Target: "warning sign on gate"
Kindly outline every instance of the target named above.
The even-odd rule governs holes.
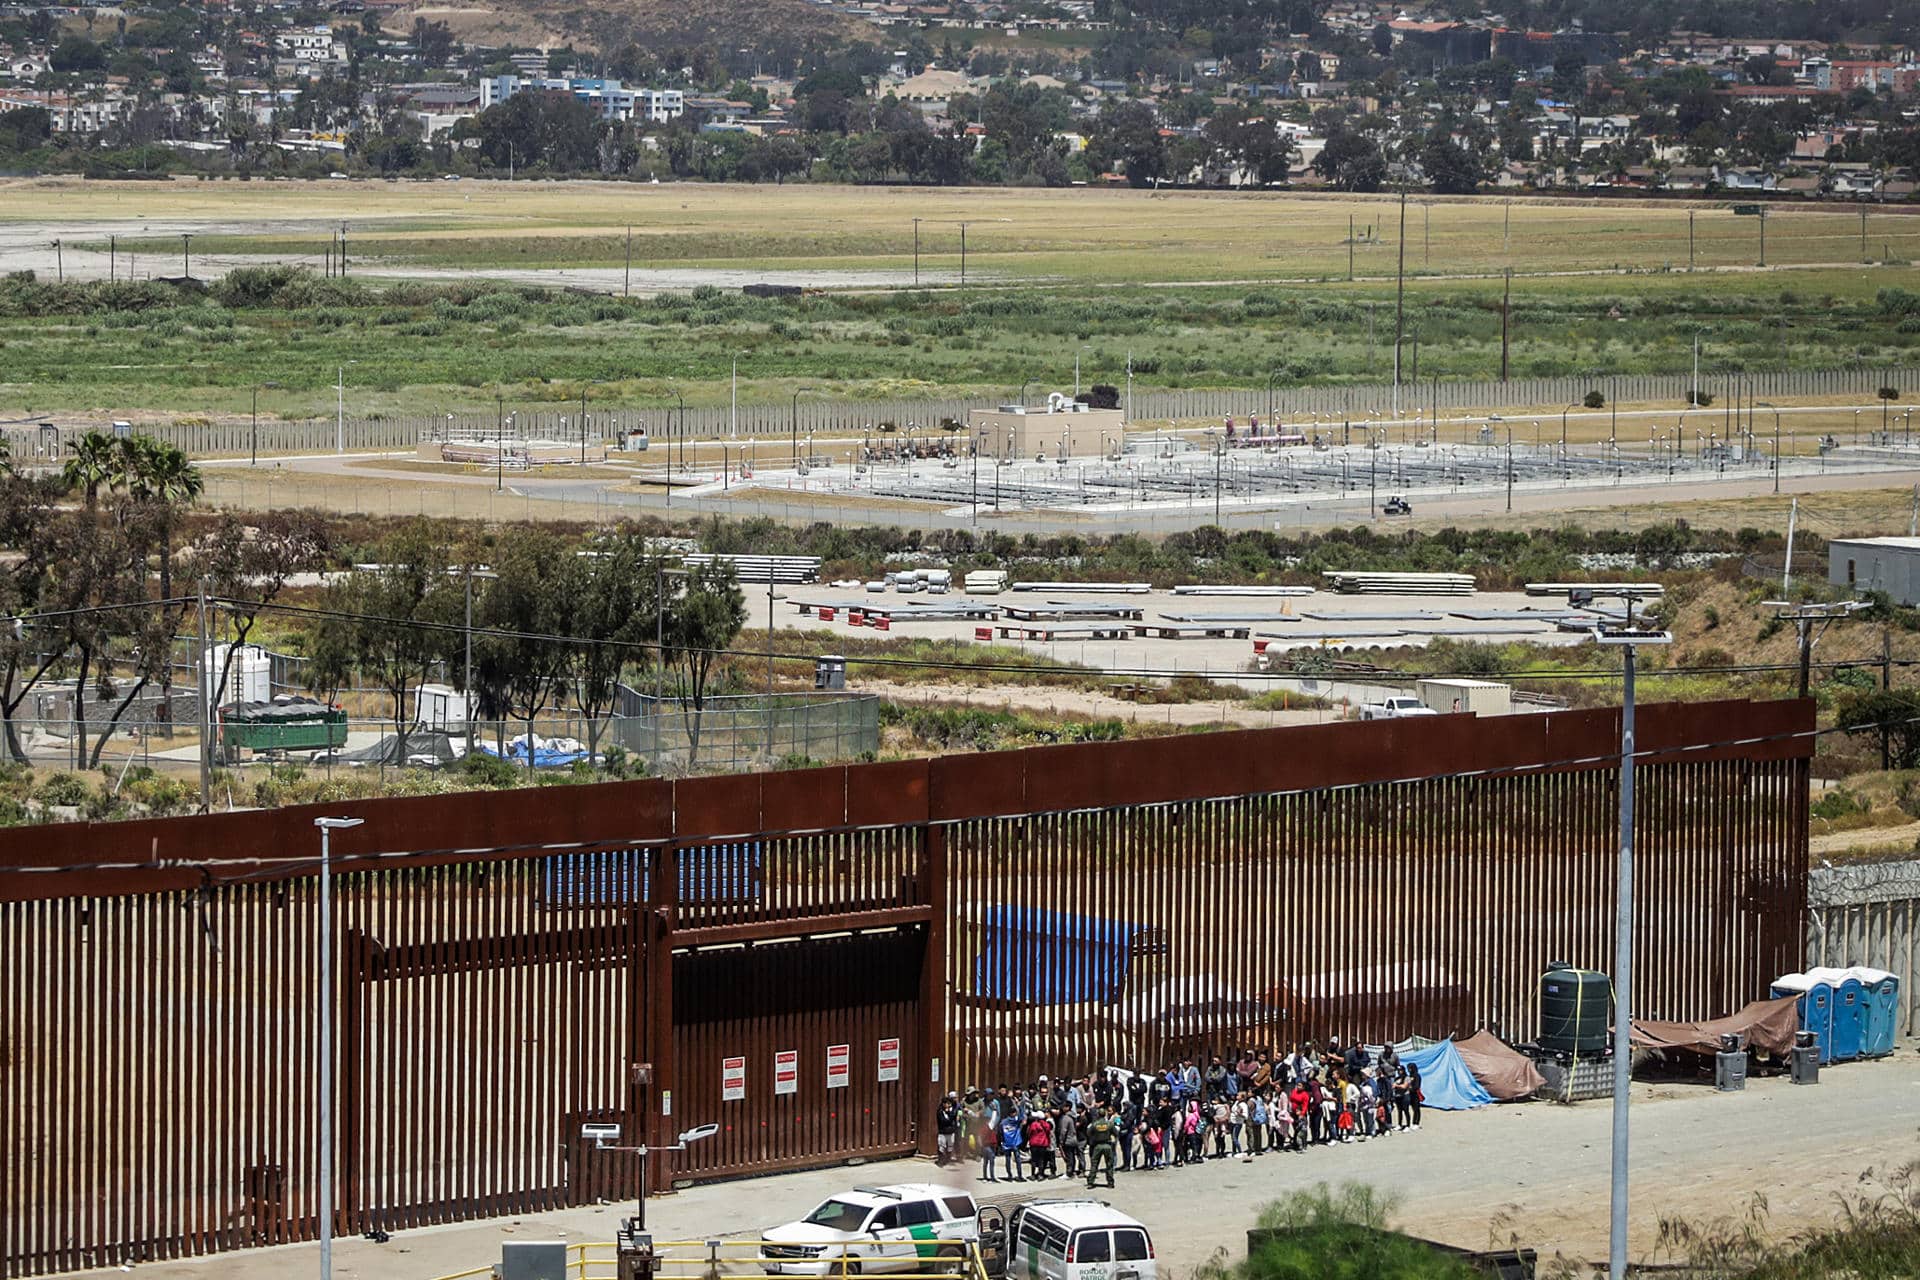
[[[744,1099],[746,1088],[746,1057],[724,1057],[722,1065],[722,1101],[736,1101]]]
[[[850,1044],[828,1045],[826,1052],[826,1088],[831,1089],[850,1087]]]
[[[878,1061],[877,1080],[883,1082],[900,1080],[900,1040],[896,1038],[886,1038],[878,1040]]]
[[[798,1059],[798,1051],[777,1051],[774,1057],[774,1090],[775,1095],[792,1094],[797,1093]]]

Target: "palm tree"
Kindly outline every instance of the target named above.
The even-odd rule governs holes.
[[[126,442],[125,483],[129,495],[137,501],[154,504],[161,537],[160,589],[161,599],[171,599],[171,532],[176,508],[193,504],[204,490],[203,476],[180,448],[149,437],[133,437]]]
[[[89,512],[96,510],[99,491],[102,486],[111,484],[118,473],[120,447],[114,438],[98,431],[90,431],[69,445],[71,455],[63,466],[63,479],[68,486],[83,487],[85,506]]]

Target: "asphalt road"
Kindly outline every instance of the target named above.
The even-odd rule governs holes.
[[[1568,1107],[1535,1102],[1452,1114],[1428,1111],[1423,1131],[1351,1146],[1120,1177],[1117,1189],[1100,1195],[1146,1222],[1153,1231],[1164,1276],[1186,1276],[1220,1247],[1237,1257],[1261,1205],[1318,1183],[1362,1180],[1398,1197],[1396,1226],[1470,1248],[1516,1238],[1523,1244],[1580,1259],[1604,1258],[1608,1215],[1609,1105],[1603,1101]],[[1781,1078],[1751,1081],[1746,1092],[1723,1095],[1693,1084],[1635,1085],[1633,1117],[1632,1245],[1637,1258],[1650,1257],[1663,1215],[1700,1222],[1744,1213],[1756,1192],[1767,1197],[1769,1229],[1779,1237],[1836,1219],[1841,1197],[1872,1189],[1860,1176],[1920,1160],[1920,1057],[1910,1045],[1884,1061],[1829,1068],[1816,1087],[1794,1087]],[[927,1161],[905,1160],[694,1187],[651,1203],[650,1224],[658,1239],[694,1240],[752,1231],[802,1215],[827,1194],[854,1185],[939,1179],[988,1193],[1068,1194],[1070,1183],[974,1186],[971,1169],[937,1170]],[[397,1233],[385,1245],[350,1239],[336,1248],[334,1270],[340,1280],[430,1280],[497,1261],[503,1240],[607,1241],[629,1206],[617,1205]],[[168,1280],[274,1280],[313,1275],[318,1247],[302,1245],[141,1266],[140,1273]]]

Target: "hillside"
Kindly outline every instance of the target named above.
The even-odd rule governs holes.
[[[731,50],[745,48],[782,62],[809,45],[842,45],[857,41],[878,44],[886,39],[877,27],[801,0],[594,0],[480,0],[451,4],[436,0],[424,0],[403,10],[408,24],[416,16],[448,23],[458,38],[483,43],[520,43],[548,46],[572,43],[610,52],[630,43],[658,52],[707,46]]]

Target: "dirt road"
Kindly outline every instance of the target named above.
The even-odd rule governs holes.
[[[1582,1259],[1603,1258],[1607,1233],[1610,1106],[1592,1101],[1571,1108],[1536,1102],[1463,1113],[1428,1112],[1423,1130],[1365,1144],[1120,1177],[1118,1188],[1101,1196],[1147,1222],[1155,1234],[1163,1276],[1184,1277],[1220,1247],[1237,1257],[1261,1205],[1322,1181],[1360,1180],[1399,1197],[1398,1227],[1465,1246],[1485,1247],[1491,1236]],[[1794,1087],[1782,1079],[1753,1080],[1742,1093],[1719,1094],[1702,1085],[1636,1086],[1633,1113],[1632,1241],[1636,1258],[1650,1256],[1663,1214],[1703,1221],[1743,1212],[1755,1192],[1768,1197],[1770,1229],[1780,1236],[1835,1219],[1841,1196],[1859,1192],[1861,1174],[1920,1158],[1920,1059],[1910,1045],[1888,1060],[1828,1068],[1817,1087]],[[848,1186],[934,1178],[972,1187],[978,1194],[1071,1194],[1069,1183],[975,1185],[970,1168],[939,1172],[927,1161],[907,1160],[701,1186],[653,1203],[649,1223],[660,1239],[695,1239],[750,1231],[803,1214],[826,1195]],[[496,1261],[504,1240],[607,1241],[628,1205],[402,1232],[381,1246],[359,1239],[340,1242],[333,1265],[340,1280],[429,1280]],[[318,1249],[305,1245],[142,1266],[140,1273],[163,1280],[287,1280],[312,1274]]]

